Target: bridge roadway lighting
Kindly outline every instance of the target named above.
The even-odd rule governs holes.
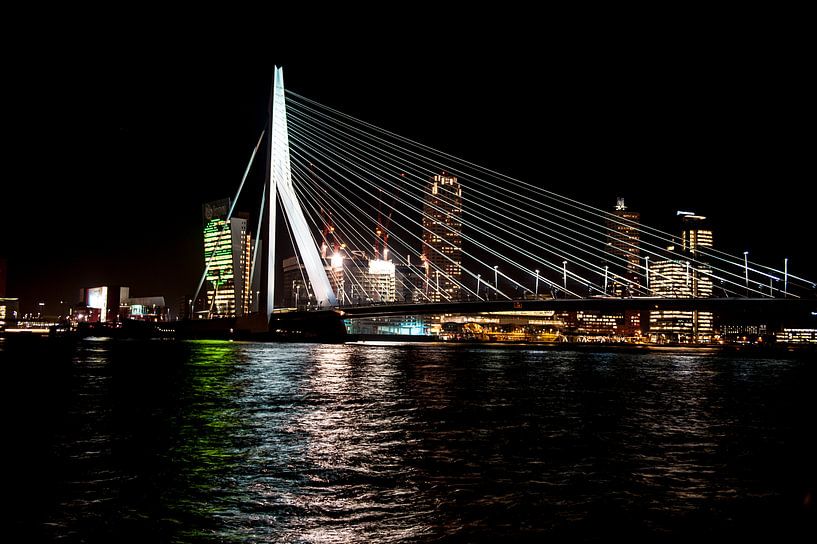
[[[538,292],[539,278],[540,270],[538,269],[535,270],[536,275],[535,290],[535,294],[538,299]]]

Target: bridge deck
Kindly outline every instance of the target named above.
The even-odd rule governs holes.
[[[353,318],[452,313],[471,313],[517,311],[603,311],[612,312],[656,310],[705,311],[718,313],[787,316],[795,318],[805,318],[817,311],[817,299],[730,298],[643,298],[536,299],[431,303],[397,304],[385,304],[362,306],[347,306],[339,308],[345,317]]]

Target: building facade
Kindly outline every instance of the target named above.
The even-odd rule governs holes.
[[[422,256],[425,275],[426,296],[433,302],[461,299],[462,229],[462,189],[457,177],[443,173],[430,177],[425,197],[422,222],[423,226],[423,249]]]
[[[204,204],[203,209],[204,226],[203,230],[204,248],[204,262],[207,267],[206,282],[206,314],[210,317],[229,317],[248,314],[252,308],[253,293],[250,280],[252,247],[251,236],[248,226],[248,216],[240,214],[227,220],[230,203],[228,198]]]

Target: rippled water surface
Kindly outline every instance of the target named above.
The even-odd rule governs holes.
[[[78,343],[0,341],[0,361],[6,376],[7,457],[9,514],[16,531],[32,541],[60,539],[67,542],[393,542],[533,540],[602,541],[621,536],[661,541],[687,541],[693,537],[801,537],[815,534],[815,394],[817,362],[807,357],[776,360],[679,353],[603,353],[440,346],[367,346],[88,340]]]

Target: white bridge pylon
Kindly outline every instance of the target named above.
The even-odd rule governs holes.
[[[302,262],[305,268],[319,308],[328,309],[337,306],[337,298],[332,288],[317,246],[313,238],[292,183],[285,97],[282,68],[276,66],[274,76],[273,102],[270,137],[270,182],[268,204],[269,230],[267,239],[269,244],[267,299],[268,320],[274,306],[276,199],[274,195],[278,195],[286,219],[291,229]]]

